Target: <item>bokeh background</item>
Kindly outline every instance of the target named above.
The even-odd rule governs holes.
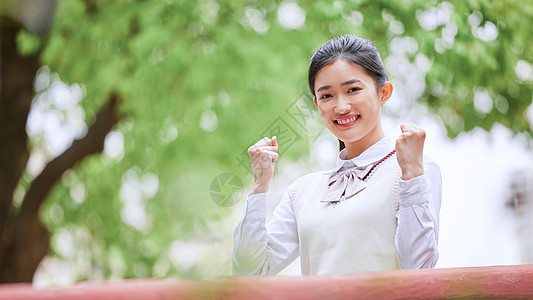
[[[269,195],[270,213],[291,181],[309,172],[331,168],[336,161],[337,141],[320,122],[307,89],[307,66],[314,51],[330,38],[344,34],[356,34],[375,41],[395,89],[382,117],[387,136],[395,140],[401,123],[418,124],[428,132],[425,152],[440,164],[443,177],[439,267],[451,267],[533,263],[533,156],[531,151],[533,132],[533,49],[533,2],[512,0],[426,1],[408,0],[294,1],[166,0],[6,0],[0,4],[1,49],[0,148],[0,282],[32,281],[39,286],[68,284],[83,280],[161,277],[202,279],[231,275],[232,236],[253,178],[246,149],[264,136],[278,135],[281,153]],[[297,261],[282,274],[299,274]]]

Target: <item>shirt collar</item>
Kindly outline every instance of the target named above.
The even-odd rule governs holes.
[[[394,148],[394,146],[390,140],[386,137],[385,137],[371,146],[358,156],[351,159],[347,159],[347,152],[346,148],[341,151],[337,157],[336,166],[333,170],[328,171],[327,173],[331,172],[335,172],[339,170],[344,166],[347,168],[354,166],[352,165],[361,166],[365,166],[376,163],[391,152]]]

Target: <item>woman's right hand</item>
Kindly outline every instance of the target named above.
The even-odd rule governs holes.
[[[269,184],[273,176],[275,161],[279,158],[277,140],[276,135],[270,139],[266,137],[262,139],[255,144],[249,147],[248,151],[252,164],[254,175],[254,188],[251,194],[265,193],[268,189]]]

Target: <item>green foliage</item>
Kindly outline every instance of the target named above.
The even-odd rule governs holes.
[[[41,42],[39,38],[35,36],[24,30],[22,31],[21,31],[17,37],[17,43],[18,49],[20,54],[24,56],[26,55],[30,55],[36,53],[41,45]]]
[[[518,132],[532,133],[525,112],[532,99],[533,80],[518,80],[515,70],[518,60],[533,62],[530,44],[533,4],[511,0],[492,2],[477,0],[444,3],[433,1],[328,1],[298,2],[306,13],[305,26],[294,30],[285,29],[277,22],[278,1],[192,1],[132,0],[108,1],[62,0],[59,4],[55,22],[41,60],[68,83],[81,83],[87,91],[82,103],[87,120],[91,120],[112,90],[121,93],[125,100],[121,107],[125,118],[116,129],[124,135],[124,153],[122,159],[112,159],[103,155],[90,158],[69,173],[50,196],[42,216],[53,232],[69,231],[82,246],[77,250],[87,252],[93,268],[102,270],[104,277],[169,276],[207,276],[201,271],[159,267],[169,263],[168,250],[173,240],[195,239],[194,234],[205,234],[210,224],[223,220],[232,210],[216,206],[209,198],[209,184],[217,174],[232,171],[248,183],[251,178],[237,160],[278,117],[286,119],[302,138],[289,147],[283,158],[296,158],[307,152],[306,132],[286,116],[286,110],[307,88],[306,76],[309,58],[318,47],[333,36],[354,33],[374,40],[384,59],[392,52],[391,41],[397,37],[411,37],[417,42],[417,50],[406,57],[413,63],[417,54],[424,54],[432,64],[425,77],[426,88],[417,101],[427,105],[446,126],[451,137],[478,126],[488,130],[496,121]],[[120,214],[128,200],[120,197],[125,174],[135,174],[139,178],[148,173],[158,177],[158,192],[143,202],[151,221],[145,229],[139,230],[124,223]],[[452,7],[449,20],[430,29],[422,29],[418,18],[425,12],[445,5]],[[480,26],[490,21],[497,29],[497,39],[486,41],[475,37],[467,18],[476,10],[481,16]],[[489,94],[494,104],[489,112],[480,112],[474,105],[474,92],[481,89]],[[443,30],[450,23],[458,25],[452,46],[441,47]],[[80,182],[85,188],[86,200],[80,203],[73,202],[71,190]],[[257,12],[268,30],[258,33],[247,18]],[[199,125],[204,117],[212,121],[213,112],[216,116],[217,128],[205,130]],[[93,276],[79,270],[78,280]],[[392,23],[404,28],[397,33],[390,29]],[[228,258],[225,274],[230,274]]]

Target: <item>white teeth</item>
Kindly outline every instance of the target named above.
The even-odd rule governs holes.
[[[358,118],[355,116],[349,119],[343,120],[341,120],[336,121],[340,124],[346,124],[354,121]]]

